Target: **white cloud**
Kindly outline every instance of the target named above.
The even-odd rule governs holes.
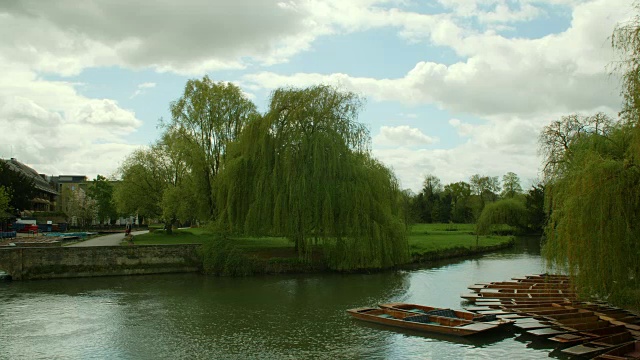
[[[137,146],[126,144],[122,137],[136,130],[142,124],[132,111],[121,108],[116,101],[108,99],[90,99],[77,93],[72,83],[42,80],[34,73],[22,65],[8,63],[0,61],[0,71],[5,75],[0,78],[0,128],[8,130],[11,136],[5,136],[0,144],[0,155],[4,158],[13,157],[34,167],[37,171],[48,174],[72,173],[85,174],[91,176],[113,172],[121,160]]]
[[[255,1],[251,0],[219,1],[214,4],[207,0],[193,0],[182,2],[162,2],[151,5],[143,1],[86,0],[80,5],[71,0],[48,2],[27,0],[0,3],[0,34],[10,35],[10,41],[0,41],[0,52],[8,58],[28,64],[38,71],[69,75],[77,74],[86,67],[119,66],[136,69],[144,68],[188,74],[199,74],[211,70],[241,69],[252,63],[272,64],[286,61],[291,56],[310,47],[310,43],[317,37],[332,30],[313,20],[306,1],[284,3],[277,0]]]
[[[436,44],[449,47],[466,60],[449,65],[428,61],[421,61],[403,77],[392,79],[378,79],[340,74],[299,73],[284,75],[268,72],[261,72],[245,75],[244,82],[250,86],[272,89],[282,86],[307,86],[319,83],[329,83],[367,96],[373,99],[400,102],[407,104],[434,104],[444,109],[484,116],[503,114],[540,114],[557,111],[569,112],[599,106],[616,107],[621,103],[616,89],[617,80],[609,76],[606,66],[613,58],[608,39],[616,23],[629,15],[625,10],[626,0],[614,0],[618,6],[613,6],[610,0],[596,0],[574,7],[571,27],[563,33],[549,35],[538,39],[506,38],[491,32],[479,33],[462,29],[450,19],[424,15],[390,11],[385,14],[388,24],[393,24],[399,19],[406,19],[407,23],[398,24],[408,37],[423,37]],[[369,21],[374,24],[377,18],[372,17]]]
[[[457,131],[459,136],[466,137],[471,135],[473,131],[473,125],[466,123],[461,122],[459,119],[449,119],[449,124],[454,127]]]
[[[413,147],[425,147],[438,141],[439,139],[425,135],[421,130],[405,125],[393,127],[387,126],[381,126],[379,134],[373,137],[373,144],[380,146],[390,146]]]
[[[154,88],[156,85],[156,83],[150,82],[146,82],[138,85],[136,90],[135,91],[130,97],[130,99],[137,97],[139,95],[144,94],[146,89]]]

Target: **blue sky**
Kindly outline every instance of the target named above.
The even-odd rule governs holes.
[[[359,119],[371,129],[373,154],[394,170],[403,187],[418,191],[424,175],[435,174],[445,183],[466,180],[473,174],[501,176],[510,170],[519,174],[525,187],[538,177],[537,135],[543,126],[565,114],[601,111],[616,115],[620,105],[616,78],[609,76],[605,66],[614,58],[607,40],[616,24],[632,15],[630,0],[447,0],[427,1],[405,0],[354,0],[228,1],[206,1],[160,2],[89,0],[79,6],[73,1],[40,2],[29,1],[0,3],[0,68],[7,75],[0,82],[0,125],[16,134],[0,145],[0,157],[15,157],[46,174],[116,175],[119,164],[133,149],[150,144],[159,137],[158,118],[169,118],[169,103],[180,96],[186,80],[207,75],[215,80],[236,82],[262,111],[266,108],[270,91],[281,86],[308,86],[324,82],[359,94],[367,100]]]

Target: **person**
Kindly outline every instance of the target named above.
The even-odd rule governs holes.
[[[130,235],[131,231],[131,224],[129,223],[127,223],[125,227],[125,235],[128,236]]]

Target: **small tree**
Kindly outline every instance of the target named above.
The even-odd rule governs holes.
[[[508,172],[503,176],[502,181],[502,191],[501,196],[504,198],[512,198],[522,193],[523,192],[518,175],[512,172]]]

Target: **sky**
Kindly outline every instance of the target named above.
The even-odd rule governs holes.
[[[13,157],[46,175],[115,175],[126,155],[159,139],[158,120],[170,119],[169,104],[181,96],[187,79],[204,77],[236,83],[262,112],[267,108],[270,92],[280,87],[304,87],[323,83],[356,93],[366,100],[358,120],[368,126],[372,139],[372,155],[394,170],[402,188],[418,192],[425,175],[436,175],[444,184],[468,180],[472,174],[501,176],[510,171],[519,175],[525,187],[538,180],[541,166],[537,140],[541,128],[564,115],[603,112],[616,117],[621,105],[619,78],[610,72],[614,57],[609,40],[615,26],[635,15],[631,0],[209,0],[156,1],[126,0],[21,0],[0,1],[0,158]]]

